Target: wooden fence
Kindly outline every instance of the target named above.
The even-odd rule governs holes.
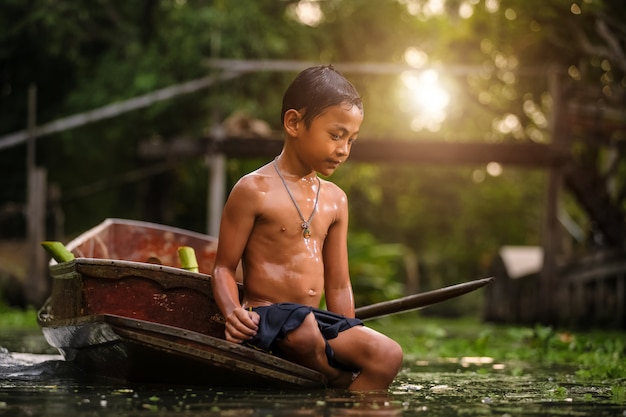
[[[508,272],[509,268],[501,257],[497,257],[493,264],[492,271],[496,281],[485,288],[486,299],[484,317],[487,321],[507,323],[530,324],[539,323],[576,328],[605,328],[626,329],[626,253],[622,251],[611,251],[607,250],[585,255],[557,267],[555,280],[556,286],[553,292],[554,314],[548,323],[543,313],[546,307],[542,305],[542,274],[541,270],[512,278]]]

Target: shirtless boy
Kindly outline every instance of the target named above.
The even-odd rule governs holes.
[[[317,173],[329,177],[348,157],[363,120],[362,101],[352,85],[332,67],[320,66],[302,71],[287,89],[283,97],[282,120],[285,140],[282,151],[274,161],[241,178],[232,190],[223,211],[218,248],[212,282],[215,298],[226,319],[225,338],[231,342],[253,345],[325,374],[330,387],[345,388],[355,391],[387,390],[402,365],[402,349],[395,341],[363,325],[356,317],[348,266],[347,240],[348,224],[348,205],[345,193],[333,183],[319,178]],[[240,260],[243,267],[244,299],[239,302],[235,273]],[[324,293],[328,311],[317,310]]]

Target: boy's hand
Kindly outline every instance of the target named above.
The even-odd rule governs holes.
[[[236,308],[226,317],[225,336],[227,341],[235,343],[241,343],[254,337],[258,331],[259,316],[256,312],[247,310],[243,308]]]

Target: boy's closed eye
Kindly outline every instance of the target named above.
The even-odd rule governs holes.
[[[331,138],[334,140],[340,140],[348,134],[348,132],[346,129],[340,128],[337,131],[331,132],[330,133]]]

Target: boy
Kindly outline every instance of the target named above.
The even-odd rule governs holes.
[[[255,346],[320,372],[326,376],[329,386],[357,391],[386,390],[399,371],[402,361],[402,350],[395,341],[364,326],[360,320],[354,318],[354,303],[348,268],[347,240],[348,208],[346,194],[333,183],[320,179],[317,174],[330,175],[347,159],[363,119],[362,101],[352,85],[330,65],[308,68],[300,73],[285,92],[281,114],[285,140],[281,154],[272,162],[241,178],[231,191],[223,211],[218,247],[212,282],[215,299],[226,319],[225,340]],[[235,274],[240,259],[243,267],[244,299],[239,303]],[[329,311],[317,310],[323,293]]]

